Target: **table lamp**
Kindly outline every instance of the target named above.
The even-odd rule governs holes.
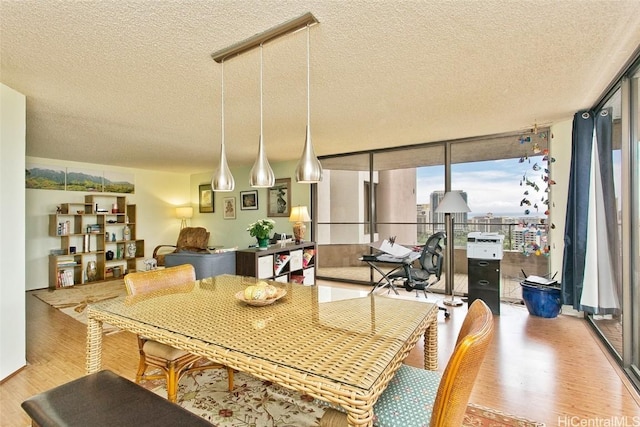
[[[187,219],[188,219],[192,218],[193,214],[193,208],[191,207],[177,207],[176,210],[176,216],[181,219],[181,223],[180,230],[181,230],[187,227]]]
[[[455,298],[454,291],[454,243],[455,239],[454,232],[454,222],[452,214],[459,213],[465,213],[470,211],[470,209],[464,200],[460,191],[450,191],[445,193],[444,197],[439,203],[435,211],[437,213],[445,213],[445,222],[447,241],[446,246],[447,248],[446,291],[450,293],[450,299],[444,299],[443,304],[450,306],[461,306],[463,302]]]
[[[293,233],[295,238],[295,242],[298,243],[302,242],[305,236],[306,228],[305,222],[310,222],[311,220],[309,215],[307,206],[297,206],[292,208],[290,216],[289,221],[295,223],[293,227]]]

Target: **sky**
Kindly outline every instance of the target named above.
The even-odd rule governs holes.
[[[492,213],[496,216],[525,216],[525,208],[530,210],[530,216],[542,216],[547,206],[542,203],[542,199],[546,199],[548,195],[544,190],[548,186],[543,180],[544,170],[547,166],[547,162],[542,161],[542,156],[534,156],[521,163],[516,159],[495,160],[452,165],[452,189],[466,191],[470,210],[469,217],[480,216]],[[430,194],[434,191],[444,191],[444,166],[438,166],[418,168],[417,175],[417,200],[419,204],[430,204]],[[524,177],[539,187],[538,191],[522,182]],[[531,202],[530,206],[520,206],[521,201],[525,198]],[[534,172],[533,168],[536,164],[541,168]],[[538,203],[538,210],[533,206]],[[526,190],[529,194],[525,195]]]
[[[468,205],[471,210],[468,217],[481,216],[492,213],[496,216],[525,216],[525,210],[529,209],[531,217],[543,217],[547,206],[541,202],[549,195],[544,191],[548,184],[542,179],[546,174],[544,170],[550,165],[540,156],[533,156],[521,163],[519,159],[507,159],[468,163],[452,165],[452,190],[467,191]],[[430,194],[434,191],[444,191],[444,165],[417,168],[417,204],[430,204]],[[616,197],[619,201],[621,171],[621,159],[620,150],[613,150],[613,168]],[[523,182],[523,177],[531,182],[538,185],[538,191]],[[520,206],[521,201],[525,198],[531,202],[530,206]],[[535,165],[541,168],[537,171],[533,170]],[[537,211],[533,204],[539,205]],[[529,195],[523,194],[528,190]]]

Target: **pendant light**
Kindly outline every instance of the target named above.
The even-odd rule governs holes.
[[[310,27],[307,23],[307,120],[305,144],[302,155],[296,168],[296,181],[299,183],[306,183],[313,184],[321,181],[323,172],[321,164],[315,155],[311,139],[310,122],[310,40]]]
[[[275,182],[275,175],[268,161],[264,147],[263,136],[263,45],[260,43],[260,131],[258,151],[258,155],[250,173],[250,186],[256,188],[266,188],[274,186]]]
[[[211,185],[213,191],[228,192],[233,191],[235,186],[235,182],[227,163],[225,148],[225,125],[224,102],[224,61],[222,61],[221,81],[222,81],[221,100],[221,140],[220,163],[212,178]]]

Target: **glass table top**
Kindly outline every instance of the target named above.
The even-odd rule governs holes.
[[[286,295],[271,305],[251,306],[236,298],[236,294],[255,282],[255,278],[225,275],[200,280],[190,285],[149,294],[119,298],[94,304],[90,309],[119,316],[137,323],[154,327],[195,340],[202,345],[210,345],[266,362],[322,377],[358,388],[369,389],[433,309],[435,304],[366,294],[366,292],[315,286],[268,282],[287,291]]]

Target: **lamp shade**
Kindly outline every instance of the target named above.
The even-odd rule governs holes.
[[[275,183],[275,175],[270,165],[266,156],[262,135],[259,136],[259,144],[258,155],[254,164],[250,172],[250,186],[256,188],[266,188],[273,187]]]
[[[193,208],[191,207],[177,207],[176,210],[176,215],[177,217],[182,219],[191,218],[193,217]]]
[[[250,172],[250,186],[256,188],[266,188],[273,187],[275,183],[275,175],[268,161],[264,147],[263,132],[263,48],[262,43],[260,46],[260,132],[257,158]]]
[[[296,206],[291,208],[291,213],[289,219],[290,222],[310,222],[311,220],[308,210],[307,206]]]
[[[464,200],[462,196],[460,191],[451,191],[446,193],[442,200],[439,202],[438,206],[435,211],[437,213],[459,213],[470,212],[470,209],[467,204]]]
[[[307,126],[305,143],[302,155],[296,168],[296,181],[299,183],[308,183],[312,184],[322,181],[323,170],[320,162],[315,155],[315,154],[311,140],[311,135],[309,126]]]
[[[214,174],[211,181],[211,186],[213,191],[228,192],[233,191],[235,187],[235,180],[228,166],[225,148],[225,113],[224,105],[225,107],[224,98],[224,61],[222,62],[221,81],[221,140],[220,163],[218,168]]]
[[[309,24],[307,24],[307,121],[305,142],[303,152],[295,171],[296,178],[296,182],[313,184],[322,181],[323,170],[320,162],[315,154],[311,138],[310,121],[310,57]]]

